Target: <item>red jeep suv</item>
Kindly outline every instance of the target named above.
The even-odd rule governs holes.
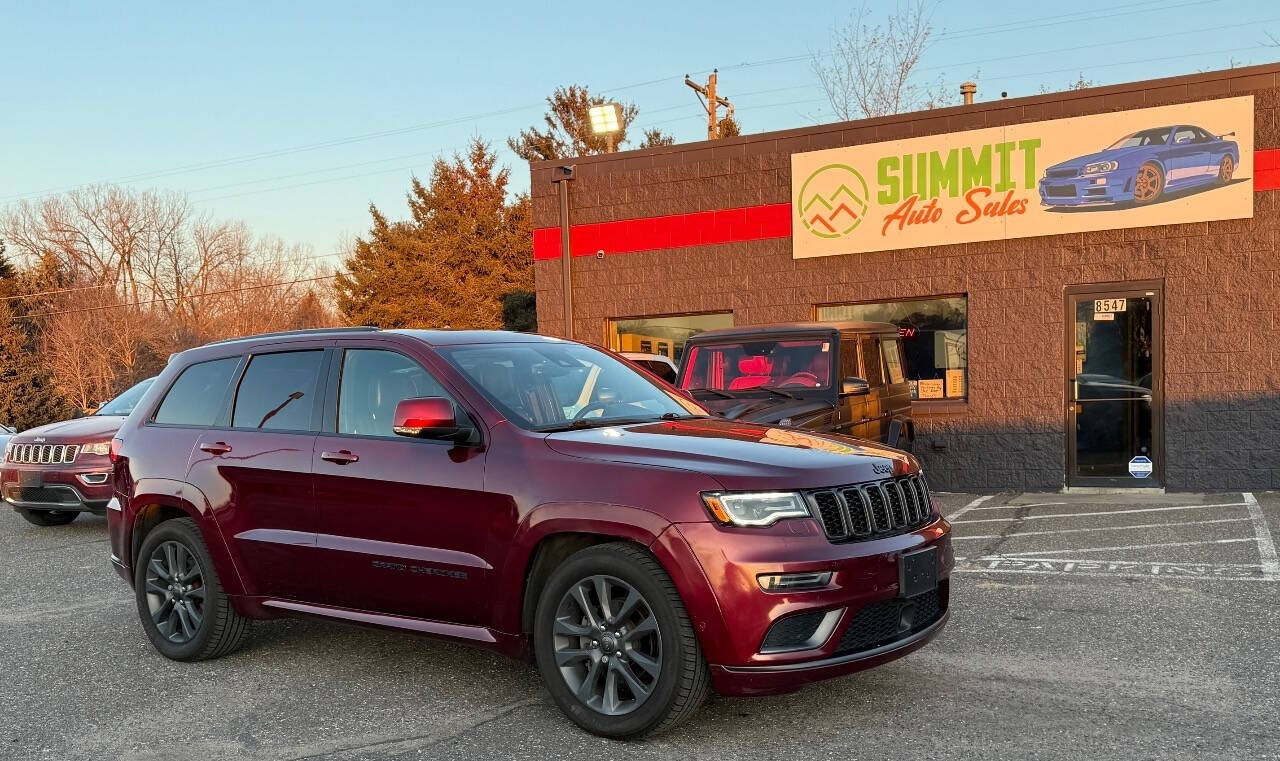
[[[5,501],[28,522],[43,527],[66,525],[75,520],[81,512],[103,513],[111,496],[109,449],[111,439],[154,380],[148,379],[138,383],[102,406],[92,415],[35,427],[12,436],[6,445],[0,477],[0,490]]]
[[[638,737],[668,728],[694,711],[710,687],[730,696],[778,693],[899,658],[929,642],[947,622],[951,537],[912,455],[853,438],[717,419],[672,387],[607,351],[554,338],[498,332],[350,329],[265,335],[211,344],[176,355],[112,442],[114,496],[108,510],[113,564],[134,589],[142,626],[154,646],[167,657],[190,662],[230,653],[245,641],[251,619],[301,614],[444,637],[535,660],[554,700],[581,728],[610,737]]]

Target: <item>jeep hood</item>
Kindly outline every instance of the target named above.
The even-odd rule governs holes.
[[[101,416],[92,415],[84,417],[52,423],[26,430],[13,436],[12,443],[51,443],[55,444],[86,443],[108,440],[119,430],[126,418],[122,416]],[[36,438],[45,438],[44,442],[35,442]]]
[[[552,433],[546,436],[546,445],[559,453],[578,458],[693,471],[711,476],[729,490],[817,488],[879,479],[917,471],[919,466],[909,454],[851,437],[712,418],[697,418]]]
[[[830,411],[833,405],[825,400],[809,398],[791,399],[779,396],[729,399],[714,397],[707,399],[701,398],[697,400],[699,405],[717,414],[735,421],[774,424],[787,419],[804,420],[817,414]]]

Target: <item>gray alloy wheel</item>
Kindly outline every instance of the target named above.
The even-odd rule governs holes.
[[[134,565],[134,587],[136,608],[145,633],[155,648],[164,656],[178,661],[197,661],[229,654],[243,645],[249,636],[252,621],[237,613],[223,587],[198,525],[190,518],[164,520],[146,534],[137,553]]]
[[[145,578],[145,593],[152,620],[161,636],[177,645],[187,644],[197,636],[204,621],[205,594],[203,572],[199,560],[182,544],[175,541],[167,541],[157,545],[147,562]]]
[[[590,733],[616,739],[632,739],[656,734],[673,727],[695,712],[710,688],[710,673],[688,614],[672,580],[658,560],[643,546],[620,541],[591,545],[562,560],[542,585],[531,625],[535,660],[550,696],[569,719]]]
[[[661,632],[653,610],[640,592],[623,580],[609,575],[594,575],[577,581],[563,596],[557,608],[553,628],[553,646],[558,669],[567,686],[583,704],[598,712],[610,716],[625,715],[639,708],[651,695],[661,673]]]

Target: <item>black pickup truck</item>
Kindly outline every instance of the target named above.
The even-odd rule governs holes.
[[[708,331],[692,336],[686,344],[677,385],[706,407],[723,417],[750,422],[842,433],[909,451],[914,434],[911,413],[911,394],[897,328],[891,324],[866,322],[755,325]]]

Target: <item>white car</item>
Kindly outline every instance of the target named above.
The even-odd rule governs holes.
[[[627,359],[670,383],[674,384],[678,375],[678,369],[675,363],[667,356],[655,354],[631,352],[621,352],[621,356]]]

